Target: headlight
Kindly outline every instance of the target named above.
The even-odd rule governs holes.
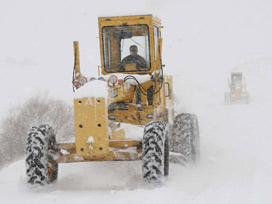
[[[123,79],[119,79],[118,82],[119,85],[122,85],[124,83]]]
[[[102,77],[99,77],[98,80],[100,81],[104,81],[106,80]]]
[[[109,78],[109,82],[114,85],[117,81],[118,80],[117,76],[113,75],[112,74]]]
[[[110,115],[109,117],[108,115],[108,119],[111,120],[115,120],[115,116],[114,115]]]
[[[82,87],[86,82],[87,84],[87,80],[88,81],[86,77],[82,76],[79,78],[79,83]]]
[[[79,81],[77,80],[76,79],[73,83],[73,84],[77,89],[79,86]]]

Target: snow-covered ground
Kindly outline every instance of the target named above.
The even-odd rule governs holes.
[[[272,151],[271,122],[272,108],[271,82],[272,73],[271,14],[272,4],[267,1],[242,0],[238,1],[192,1],[188,2],[170,1],[141,0],[130,9],[126,9],[126,1],[92,1],[92,4],[87,1],[41,1],[27,0],[25,1],[1,1],[0,11],[1,34],[6,40],[0,45],[0,84],[1,98],[0,117],[4,106],[17,102],[21,102],[36,88],[47,89],[68,101],[72,99],[71,81],[73,61],[72,40],[80,40],[82,69],[89,76],[97,71],[99,60],[97,21],[97,16],[148,13],[154,13],[161,17],[165,27],[162,34],[164,38],[163,60],[166,65],[165,71],[174,75],[175,99],[176,111],[196,113],[199,119],[201,143],[201,160],[196,166],[186,167],[175,164],[170,164],[170,175],[162,186],[149,186],[141,181],[141,162],[104,162],[60,164],[58,181],[54,184],[40,189],[33,189],[26,185],[25,167],[23,159],[8,166],[0,171],[0,203],[172,203],[195,203],[268,204],[272,203],[272,164],[271,159]],[[227,81],[231,71],[243,71],[247,81],[247,88],[251,98],[249,104],[224,105],[224,92],[228,90]]]
[[[181,111],[187,102],[187,109],[194,109],[199,118],[201,142],[201,160],[196,166],[186,167],[171,163],[170,174],[162,186],[148,186],[141,180],[141,162],[104,162],[60,164],[59,177],[58,181],[54,184],[44,188],[33,190],[26,183],[24,159],[12,164],[0,172],[0,199],[12,203],[47,203],[51,202],[60,203],[90,202],[95,203],[187,203],[267,203],[272,203],[271,150],[272,138],[270,133],[272,129],[270,119],[272,112],[271,106],[272,98],[269,92],[272,83],[269,76],[272,74],[271,67],[262,66],[262,71],[258,71],[260,65],[254,67],[256,63],[244,71],[248,82],[248,90],[252,96],[249,105],[244,104],[224,105],[224,92],[220,84],[223,80],[227,83],[226,78],[216,78],[216,75],[197,76],[193,73],[187,73],[186,77],[176,77],[175,83],[177,111]],[[239,66],[239,70],[245,68]]]

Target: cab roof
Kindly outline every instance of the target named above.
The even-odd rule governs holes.
[[[103,17],[99,17],[98,19],[99,23],[106,22],[104,21],[110,22],[114,22],[119,21],[117,22],[128,21],[139,21],[139,22],[148,20],[156,24],[161,24],[161,19],[151,14],[148,14],[144,15],[136,15],[120,16],[115,16]]]

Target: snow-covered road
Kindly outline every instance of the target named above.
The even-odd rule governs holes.
[[[201,148],[201,160],[196,166],[185,167],[175,164],[170,164],[170,175],[162,186],[148,186],[141,180],[141,162],[104,162],[60,164],[58,181],[54,184],[38,189],[31,189],[26,183],[24,159],[12,164],[0,172],[0,202],[4,201],[10,203],[116,203],[120,204],[124,203],[198,203],[218,203],[222,204],[229,203],[234,204],[243,203],[252,204],[263,203],[268,204],[272,203],[272,178],[271,147],[272,141],[271,132],[272,128],[270,117],[272,113],[271,105],[272,97],[269,91],[272,84],[269,77],[272,72],[264,67],[261,72],[256,72],[257,67],[252,66],[250,70],[241,68],[247,78],[248,91],[251,95],[250,104],[225,105],[223,100],[228,76],[219,72],[215,72],[211,75],[199,75],[195,73],[189,73],[175,77],[176,111],[195,112],[198,116],[200,128]]]

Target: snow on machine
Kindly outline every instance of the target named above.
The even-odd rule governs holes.
[[[230,92],[226,92],[225,95],[225,102],[226,104],[241,103],[246,103],[246,105],[249,101],[249,95],[246,90],[246,82],[244,77],[243,79],[243,75],[242,72],[234,72],[232,73],[231,74],[231,81],[228,80],[229,84]]]
[[[50,184],[58,178],[58,163],[97,161],[129,161],[142,160],[142,175],[144,180],[151,181],[159,181],[169,173],[169,159],[170,151],[175,155],[182,156],[186,162],[195,162],[199,156],[199,135],[197,117],[193,114],[183,113],[174,115],[174,95],[172,77],[163,73],[162,54],[161,20],[151,15],[138,15],[134,16],[102,17],[98,18],[99,28],[101,63],[99,70],[103,74],[97,79],[93,77],[89,79],[81,74],[80,68],[78,40],[74,42],[75,61],[73,78],[74,94],[74,117],[75,143],[57,143],[53,128],[48,125],[42,125],[32,128],[28,135],[26,151],[27,156],[26,163],[27,181],[31,184]],[[130,139],[122,124],[128,124],[143,128],[143,133],[139,139]]]

